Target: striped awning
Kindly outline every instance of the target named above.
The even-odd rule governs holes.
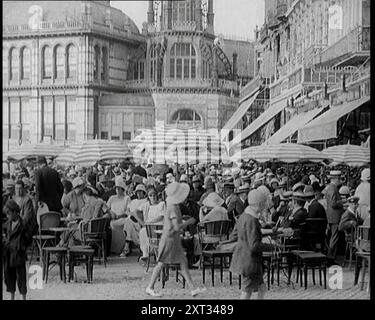
[[[323,154],[333,160],[332,165],[344,164],[350,166],[361,166],[366,165],[370,163],[370,150],[371,149],[356,145],[347,144],[345,145],[340,145],[327,148],[322,151]]]
[[[305,162],[320,162],[329,158],[316,149],[311,147],[299,144],[289,143],[279,143],[281,144],[265,145],[252,147],[242,150],[240,155],[242,160],[254,160],[261,163],[271,161],[288,163]]]
[[[325,140],[337,137],[337,121],[342,117],[348,114],[361,106],[365,103],[369,101],[370,97],[367,96],[360,99],[352,101],[342,105],[333,107],[319,117],[312,121],[307,125],[298,130],[298,143],[303,143],[313,141]]]
[[[98,162],[111,163],[128,159],[133,157],[131,150],[127,146],[116,141],[102,140],[89,140],[73,145],[68,148],[57,157],[56,160],[57,164],[66,165],[78,164],[84,166],[92,166]]]
[[[23,145],[18,148],[9,151],[3,154],[3,161],[5,157],[5,159],[9,161],[19,161],[25,159],[30,159],[35,158],[39,156],[43,156],[53,158],[59,155],[64,150],[64,146],[44,143],[34,144],[27,145],[27,144]]]
[[[275,144],[280,143],[287,139],[287,138],[291,136],[297,131],[311,121],[328,106],[328,102],[321,107],[311,110],[307,112],[303,112],[295,116],[263,143],[264,145],[269,144]]]

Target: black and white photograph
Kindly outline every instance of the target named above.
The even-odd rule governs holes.
[[[177,317],[180,313],[231,317],[240,311],[227,300],[371,300],[370,147],[371,123],[370,100],[370,0],[176,0],[142,1],[3,1],[2,119],[2,300],[147,300],[137,315]],[[184,311],[172,306],[160,309],[152,303],[190,300]]]

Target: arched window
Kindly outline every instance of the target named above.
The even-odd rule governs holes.
[[[172,117],[172,123],[183,124],[193,125],[193,126],[202,124],[202,122],[201,118],[199,114],[193,110],[189,109],[183,109],[174,113]]]
[[[65,58],[64,53],[64,48],[60,45],[59,45],[55,47],[54,54],[54,75],[55,79],[64,79]]]
[[[75,46],[71,44],[67,48],[67,78],[72,78],[76,77],[77,67],[77,50]]]
[[[134,67],[133,71],[134,71],[133,79],[136,80],[143,80],[145,77],[145,67],[146,55],[144,55],[144,56],[133,62]]]
[[[151,46],[150,53],[150,80],[153,81],[157,81],[157,51],[156,46],[155,44]]]
[[[175,43],[172,47],[170,54],[170,78],[175,79],[196,79],[196,53],[194,47],[189,43]]]
[[[9,53],[9,79],[12,80],[18,80],[19,78],[19,54],[16,48],[12,48]]]
[[[31,62],[31,58],[30,49],[26,48],[28,47],[23,47],[21,50],[21,56],[20,54],[21,60],[21,80],[29,80],[30,78]]]
[[[49,46],[45,46],[43,49],[42,54],[42,74],[44,79],[51,79],[52,77],[52,50]]]
[[[101,76],[101,80],[105,81],[107,76],[108,60],[107,48],[105,47],[103,47],[102,50],[102,65]]]
[[[95,46],[94,53],[94,80],[99,80],[99,76],[100,60],[100,50],[99,46]]]

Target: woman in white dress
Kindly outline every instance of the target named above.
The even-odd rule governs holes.
[[[129,196],[125,194],[126,186],[122,179],[116,179],[115,184],[116,195],[111,196],[108,200],[107,204],[110,209],[114,214],[110,224],[112,232],[111,247],[111,252],[118,254],[122,253],[125,243],[125,236],[123,232],[125,221],[127,214],[128,207],[131,201]]]
[[[127,256],[131,254],[131,245],[132,243],[138,246],[140,245],[139,238],[139,232],[141,228],[143,222],[142,211],[142,207],[147,201],[146,194],[147,192],[145,186],[142,184],[138,184],[135,190],[136,195],[138,199],[131,200],[131,201],[128,207],[128,217],[124,221],[124,225],[123,232],[124,230],[126,240],[124,249],[120,256]]]
[[[147,232],[144,224],[158,224],[162,225],[166,207],[165,202],[159,201],[156,189],[151,186],[147,190],[148,201],[142,206],[142,210],[144,221],[141,229],[139,233],[140,246],[142,253],[141,260],[147,260],[149,252],[149,240],[147,236]]]

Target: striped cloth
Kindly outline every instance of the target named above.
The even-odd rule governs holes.
[[[332,165],[344,164],[353,167],[366,165],[370,163],[370,150],[371,149],[356,145],[347,144],[345,145],[340,145],[327,148],[322,151],[324,155],[333,160]]]
[[[258,162],[262,163],[270,161],[276,161],[288,163],[303,162],[320,162],[329,158],[316,149],[311,147],[299,144],[291,143],[282,143],[276,144],[257,146],[245,149],[240,152],[235,154],[232,158],[232,160],[240,159],[248,161],[252,159]]]
[[[9,151],[3,154],[3,160],[6,159],[10,161],[14,160],[19,161],[24,159],[28,159],[35,158],[39,156],[51,157],[51,158],[55,157],[60,154],[64,150],[64,146],[58,145],[48,144],[39,143],[41,144],[34,144],[26,145],[28,144],[23,145],[18,148]]]
[[[97,163],[97,162],[112,163],[120,161],[127,159],[132,158],[133,155],[131,151],[127,146],[116,141],[102,140],[89,140],[73,145],[60,154],[56,159],[57,164],[65,165],[78,164],[84,166],[91,166]]]

